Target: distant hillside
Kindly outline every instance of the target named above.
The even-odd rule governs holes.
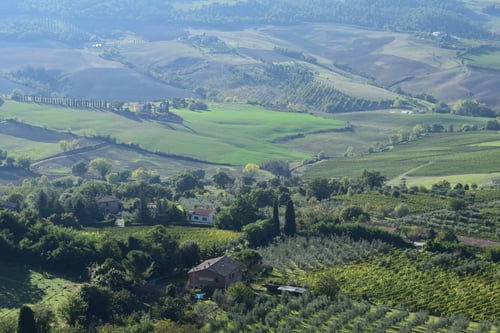
[[[303,22],[320,22],[352,24],[373,28],[403,31],[444,31],[466,37],[483,37],[489,34],[481,27],[479,16],[465,6],[462,1],[452,0],[425,0],[403,1],[373,0],[330,1],[320,0],[303,1],[293,0],[273,0],[219,1],[173,1],[166,3],[160,0],[140,0],[129,2],[114,0],[99,1],[95,0],[76,1],[66,0],[55,1],[43,0],[19,0],[16,7],[12,4],[2,5],[5,11],[13,15],[30,14],[75,23],[95,33],[107,28],[109,33],[117,23],[125,25],[135,22],[163,23],[177,22],[236,27],[251,24],[295,24]],[[34,28],[25,23],[24,28],[33,32]],[[19,30],[19,26],[10,26],[10,30]],[[69,28],[61,26],[57,28],[67,30]]]
[[[476,99],[500,111],[500,96],[496,93],[499,79],[495,36],[491,34],[494,16],[488,15],[487,2],[442,1],[423,0],[409,1],[366,0],[336,1],[317,0],[178,1],[143,0],[134,2],[113,0],[54,1],[44,0],[22,0],[15,3],[0,4],[0,61],[2,68],[0,75],[0,92],[6,94],[17,88],[26,93],[45,96],[58,95],[77,98],[134,101],[179,97],[196,98],[219,102],[232,101],[247,102],[281,110],[307,112],[314,111],[335,113],[390,108],[397,99],[397,105],[418,110],[429,110],[433,105],[415,96],[433,96],[429,99],[451,103],[464,98]],[[472,54],[469,50],[480,49],[484,43],[494,46],[489,54]]]

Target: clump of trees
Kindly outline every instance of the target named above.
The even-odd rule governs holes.
[[[475,100],[470,100],[466,99],[464,100],[460,100],[455,102],[451,110],[453,114],[469,116],[490,117],[496,117],[497,115],[495,111],[488,107],[486,105]]]
[[[17,159],[11,156],[9,156],[7,151],[0,149],[0,169],[4,168],[5,169],[13,169],[15,168],[29,170],[29,169],[31,162],[30,158],[26,157],[18,157]]]

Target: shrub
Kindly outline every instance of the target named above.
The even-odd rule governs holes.
[[[405,216],[409,214],[409,207],[405,204],[403,203],[399,203],[395,208],[393,212],[394,217],[400,218]]]

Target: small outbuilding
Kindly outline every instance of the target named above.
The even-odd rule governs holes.
[[[283,285],[277,288],[278,292],[279,291],[290,293],[292,294],[299,295],[304,294],[307,290],[304,288],[293,286],[287,285]]]
[[[208,287],[227,288],[232,284],[241,280],[242,278],[242,268],[243,264],[225,255],[223,256],[214,258],[203,261],[202,263],[194,267],[188,271],[188,286],[192,288]]]

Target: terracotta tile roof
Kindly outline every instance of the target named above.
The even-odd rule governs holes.
[[[215,211],[211,209],[199,208],[195,208],[192,212],[192,214],[200,216],[209,216]]]
[[[188,273],[197,272],[207,270],[209,270],[217,274],[224,276],[228,275],[235,270],[239,268],[242,264],[232,259],[227,256],[222,256],[220,257],[214,258],[203,261],[202,263],[190,269]]]

